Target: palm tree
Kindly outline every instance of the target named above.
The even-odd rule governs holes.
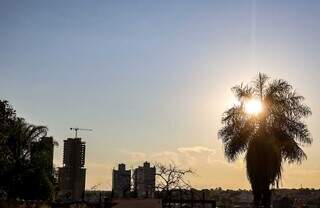
[[[271,80],[264,74],[259,73],[258,77],[252,83],[245,85],[242,84],[231,88],[240,104],[235,105],[223,113],[222,122],[223,126],[219,132],[219,137],[223,141],[226,157],[230,162],[234,161],[245,152],[247,175],[251,185],[254,197],[254,203],[255,207],[261,206],[270,208],[271,194],[270,188],[278,185],[282,175],[283,167],[284,162],[293,163],[299,163],[307,157],[300,145],[312,143],[312,139],[306,124],[301,120],[311,114],[311,110],[307,105],[303,104],[304,97],[298,95],[291,85],[287,81],[280,79]],[[252,99],[258,99],[263,108],[260,113],[250,113],[246,110],[247,104]]]
[[[38,126],[26,123],[23,118],[16,118],[11,126],[10,126],[5,146],[7,147],[7,161],[8,171],[6,171],[7,180],[5,182],[7,186],[8,197],[22,197],[31,192],[27,188],[25,184],[31,181],[26,179],[27,176],[34,174],[34,171],[31,166],[31,154],[32,145],[37,142],[47,134],[47,127],[43,126]]]
[[[10,155],[12,160],[17,163],[24,163],[24,162],[29,160],[30,159],[31,149],[32,144],[39,141],[42,137],[46,136],[48,128],[44,126],[39,126],[31,124],[26,123],[24,119],[20,118],[17,118],[14,123],[11,127],[7,141],[8,142],[8,146],[10,150]]]

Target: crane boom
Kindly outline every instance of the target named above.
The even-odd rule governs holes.
[[[79,129],[81,131],[93,131],[93,129],[80,128],[76,127],[71,127],[70,130],[74,130],[75,132],[75,138],[77,138],[78,134]]]

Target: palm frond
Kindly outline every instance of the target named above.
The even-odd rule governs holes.
[[[282,158],[290,163],[295,163],[293,162],[300,163],[304,160],[307,159],[307,155],[305,153],[294,140],[287,140],[281,144],[281,148]]]
[[[241,85],[237,85],[232,88],[232,90],[234,94],[236,97],[240,102],[244,100],[249,99],[253,96],[254,92],[253,88],[248,85],[247,85],[239,84]]]
[[[47,134],[48,128],[45,126],[38,126],[29,124],[27,128],[26,136],[28,137],[30,141],[35,141],[42,137],[46,136]]]
[[[266,84],[269,78],[266,74],[260,73],[259,73],[257,78],[253,81],[253,85],[254,85],[253,89],[255,93],[258,97],[262,98],[264,93],[265,87]]]
[[[219,136],[222,140],[225,145],[225,155],[229,161],[233,161],[237,159],[239,155],[244,152],[247,148],[247,146],[252,134],[254,134],[254,124],[244,117],[247,115],[243,113],[243,106],[235,106],[226,111],[222,119],[222,123],[226,124],[219,132]]]

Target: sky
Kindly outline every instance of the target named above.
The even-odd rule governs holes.
[[[182,167],[194,169],[198,173],[188,179],[195,188],[226,188],[230,189],[249,188],[243,158],[234,163],[228,163],[223,154],[223,146],[217,135],[223,112],[233,104],[233,96],[230,90],[234,85],[251,81],[260,71],[272,77],[286,79],[306,98],[306,102],[312,109],[313,115],[306,120],[314,140],[312,145],[303,147],[309,158],[300,165],[285,165],[281,187],[288,188],[313,187],[320,188],[320,128],[320,100],[319,93],[320,57],[320,1],[285,0],[281,1],[265,0],[170,0],[152,1],[148,0],[68,1],[26,1],[4,0],[0,2],[0,99],[7,99],[22,117],[32,124],[45,125],[49,128],[48,134],[61,144],[55,148],[54,162],[57,167],[62,165],[63,140],[74,135],[69,127],[93,128],[92,132],[78,132],[86,143],[87,190],[97,183],[99,189],[110,190],[112,169],[119,163],[126,163],[129,169],[136,167],[147,160],[151,162],[173,162]]]

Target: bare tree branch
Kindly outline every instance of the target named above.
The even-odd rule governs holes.
[[[168,191],[176,189],[191,189],[191,184],[186,180],[186,176],[195,174],[195,173],[192,169],[188,168],[189,169],[184,169],[180,168],[173,163],[171,163],[167,165],[159,163],[156,163],[155,166],[157,170],[156,174],[157,180],[156,189],[161,192],[165,191],[169,192]]]

